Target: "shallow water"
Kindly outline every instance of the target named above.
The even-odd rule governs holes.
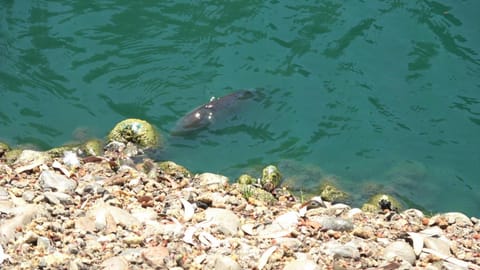
[[[163,158],[171,159],[195,171],[209,171],[225,174],[233,178],[246,171],[260,172],[261,167],[269,163],[280,164],[286,175],[300,179],[298,185],[311,190],[323,175],[334,175],[340,185],[361,197],[369,187],[379,185],[430,211],[462,211],[472,215],[480,216],[479,150],[480,120],[480,24],[478,20],[479,1],[376,1],[340,3],[336,1],[242,1],[235,3],[205,1],[195,4],[185,0],[163,5],[158,1],[102,1],[98,3],[71,1],[0,1],[0,139],[14,145],[32,145],[44,149],[91,136],[103,138],[118,120],[134,117],[144,119],[154,124],[164,133],[167,143]],[[214,96],[223,96],[235,90],[244,88],[261,90],[262,100],[240,109],[237,114],[207,130],[188,138],[172,138],[168,134],[182,115]]]

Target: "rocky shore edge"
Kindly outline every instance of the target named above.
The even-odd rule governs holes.
[[[428,216],[416,209],[399,210],[391,205],[387,197],[380,197],[374,211],[351,207],[347,204],[330,202],[320,195],[304,201],[290,194],[289,190],[276,188],[276,178],[263,178],[257,181],[241,178],[238,183],[231,183],[227,177],[211,173],[192,174],[186,168],[172,162],[156,162],[146,157],[137,156],[141,151],[135,143],[114,139],[107,146],[101,155],[80,155],[74,151],[45,152],[29,150],[18,151],[13,160],[0,150],[0,269],[176,269],[283,269],[287,270],[302,269],[480,269],[480,219],[457,212],[445,213]],[[275,170],[267,166],[269,173]]]

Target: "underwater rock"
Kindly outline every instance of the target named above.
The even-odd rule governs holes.
[[[1,158],[4,154],[5,153],[9,151],[10,151],[10,147],[5,143],[0,141],[0,156]]]
[[[334,203],[345,203],[349,202],[350,198],[349,194],[346,192],[341,190],[332,183],[329,181],[327,181],[320,186],[320,194],[321,198],[327,201]]]
[[[273,203],[277,201],[273,194],[265,190],[252,185],[240,184],[236,184],[231,185],[232,189],[236,190],[247,200],[254,200],[260,202],[260,204],[266,204],[268,205]]]
[[[280,185],[281,179],[281,175],[279,170],[276,166],[272,165],[269,165],[263,169],[262,173],[262,177],[260,181],[261,186],[266,190],[270,192]]]
[[[98,139],[90,139],[84,143],[78,144],[71,144],[53,148],[46,152],[52,157],[63,157],[66,152],[72,152],[82,157],[91,156],[101,156],[103,153],[103,142]]]
[[[254,184],[258,181],[255,178],[247,174],[243,174],[237,178],[237,183],[241,184],[252,185],[250,184]]]
[[[161,146],[161,141],[158,133],[156,129],[149,123],[143,120],[130,118],[122,121],[115,125],[115,126],[111,131],[108,136],[108,142],[116,141],[127,144],[129,142],[146,148],[155,147]]]
[[[168,175],[172,175],[178,177],[186,177],[190,178],[192,175],[190,171],[184,167],[175,163],[176,162],[169,161],[166,161],[158,163],[158,168],[164,173]]]

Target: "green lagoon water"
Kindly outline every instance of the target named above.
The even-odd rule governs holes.
[[[132,117],[144,119],[154,124],[165,135],[166,147],[161,158],[173,160],[196,172],[208,171],[227,175],[233,178],[246,171],[260,172],[261,167],[271,163],[280,165],[288,177],[298,177],[296,185],[310,192],[324,175],[333,175],[339,185],[353,194],[359,202],[371,186],[378,186],[430,211],[460,211],[480,217],[480,1],[185,1],[52,1],[0,0],[0,139],[12,145],[32,145],[40,149],[46,149],[88,136],[104,138],[117,121]],[[168,134],[182,115],[214,96],[221,96],[243,88],[258,89],[262,97],[255,105],[240,109],[234,117],[192,138],[172,138]]]

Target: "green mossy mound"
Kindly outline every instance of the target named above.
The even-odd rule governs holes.
[[[129,142],[145,148],[152,148],[161,147],[161,142],[159,134],[155,128],[149,123],[143,120],[130,118],[132,119],[127,119],[120,122],[112,129],[108,136],[108,142],[116,141],[121,142],[125,144]]]

